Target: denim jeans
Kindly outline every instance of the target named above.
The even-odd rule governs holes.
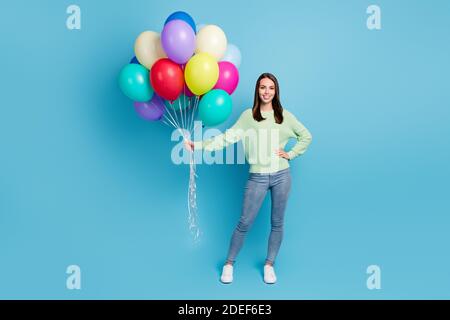
[[[268,190],[271,190],[271,230],[269,238],[266,262],[274,263],[282,241],[283,235],[284,214],[291,186],[291,180],[290,169],[288,168],[272,173],[250,173],[245,189],[242,212],[239,222],[233,233],[226,262],[234,263],[235,259],[243,245],[245,237],[259,211]]]

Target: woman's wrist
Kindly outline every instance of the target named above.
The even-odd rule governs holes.
[[[202,141],[193,141],[194,149],[194,150],[198,150],[202,149],[203,145]]]

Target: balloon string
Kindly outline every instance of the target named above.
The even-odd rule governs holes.
[[[184,112],[185,120],[186,128],[188,128],[187,123],[187,114],[189,110],[188,107],[190,106],[186,105],[186,96],[184,93],[183,97],[183,101],[185,109],[185,114]]]
[[[177,129],[179,127],[178,123],[174,118],[171,113],[169,109],[166,105],[165,103],[164,105],[165,109],[167,113],[173,121],[177,126],[176,125]]]
[[[192,117],[190,127],[189,129],[192,130],[192,127],[195,122],[195,115],[196,107],[197,97],[195,97],[193,102],[192,111]]]
[[[201,232],[198,223],[198,218],[196,196],[196,178],[198,177],[196,173],[196,167],[195,163],[194,152],[190,152],[190,170],[188,192],[188,221],[189,229],[195,243],[199,240]],[[191,136],[190,137],[192,141],[192,134],[190,129],[193,122],[195,110],[191,104],[191,98],[188,98],[189,105],[186,107],[186,102],[185,87],[183,87],[183,100],[185,108],[185,114],[184,112],[186,129],[190,132]],[[190,118],[188,112],[191,112]]]
[[[197,122],[194,127],[192,131],[193,132],[195,132],[196,128],[201,124],[198,122]]]
[[[176,129],[177,129],[177,126],[164,114],[163,116],[165,120],[167,120],[170,124],[170,125]],[[166,121],[162,120],[162,121],[168,125],[169,125]]]
[[[181,104],[181,100],[179,98],[178,100],[178,104],[180,112],[181,124],[183,125],[180,127],[185,128],[183,118],[183,112]]]
[[[186,85],[185,80],[184,78],[183,91],[183,101],[185,109],[184,115],[186,127],[184,128],[188,129],[187,122],[187,115],[188,109],[186,105]],[[183,74],[183,79],[184,77],[185,70],[185,66],[184,64],[182,65],[181,66]]]
[[[192,99],[190,98],[188,98],[189,108],[189,113],[190,111],[188,118],[188,124],[187,129],[190,131],[188,132],[192,131],[190,130],[192,123],[192,119],[191,119],[193,115],[193,108]],[[192,134],[191,135],[192,137]]]
[[[196,167],[194,155],[194,152],[190,152],[190,171],[189,175],[188,196],[187,198],[188,202],[188,222],[189,230],[192,236],[195,243],[199,241],[201,233],[198,222],[198,217],[196,195],[196,178],[198,177],[196,173]],[[174,128],[179,130],[186,140],[186,137],[184,129],[189,132],[195,131],[194,121],[195,113],[198,103],[198,95],[195,100],[192,108],[191,119],[189,126],[188,127],[187,121],[185,122],[182,121],[182,125],[180,127],[180,123],[178,120],[175,109],[171,108],[175,114],[175,118],[172,114],[171,110],[165,105],[164,105],[168,115],[164,114],[164,118],[163,122],[167,125],[171,124]],[[181,112],[183,112],[180,103],[179,107]],[[183,121],[182,114],[181,113],[181,118]],[[174,105],[171,103],[171,107]],[[192,125],[194,129],[191,129]],[[192,130],[188,131],[190,129]]]
[[[174,103],[172,102],[170,102],[171,109],[173,112],[175,116],[177,125],[181,128],[179,118],[178,120],[178,116],[175,108],[177,107],[174,107]]]
[[[161,122],[162,122],[166,125],[170,127],[174,126],[170,124],[169,123],[162,119]]]
[[[198,223],[197,205],[196,198],[196,182],[195,180],[197,176],[196,173],[196,169],[193,152],[190,155],[190,174],[188,192],[188,219],[189,229],[194,240],[194,242],[198,242],[201,232]]]
[[[188,131],[190,127],[190,122],[191,108],[190,99],[191,98],[187,97],[187,102],[186,111],[187,109],[186,116],[186,127]],[[192,138],[191,139],[192,141]]]
[[[184,131],[180,127],[179,122],[176,121],[172,115],[169,109],[166,105],[165,107],[167,112],[172,120],[171,122],[174,126],[175,128],[179,130],[184,139],[186,139],[186,136]],[[169,122],[169,118],[166,117],[166,118]]]
[[[189,132],[190,130],[191,135],[193,135],[193,129],[195,128],[193,128],[195,116],[195,113],[198,105],[199,97],[200,96],[196,96],[194,102],[193,110],[191,118],[191,125]]]

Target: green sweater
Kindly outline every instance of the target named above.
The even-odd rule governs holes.
[[[194,142],[194,149],[203,149],[209,151],[217,151],[241,140],[243,144],[246,159],[250,166],[250,172],[255,173],[272,173],[289,167],[289,161],[277,155],[276,150],[284,148],[290,138],[294,138],[298,141],[288,153],[290,160],[304,153],[312,140],[312,135],[305,127],[294,115],[286,110],[282,110],[284,119],[282,124],[276,124],[273,111],[261,112],[262,116],[266,119],[259,122],[253,119],[252,109],[246,109],[240,116],[236,123],[229,129],[225,132],[207,140]]]

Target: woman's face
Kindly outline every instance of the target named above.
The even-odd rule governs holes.
[[[261,100],[264,103],[270,103],[274,97],[275,95],[275,84],[271,79],[267,78],[264,78],[260,80],[259,87],[259,96]]]

